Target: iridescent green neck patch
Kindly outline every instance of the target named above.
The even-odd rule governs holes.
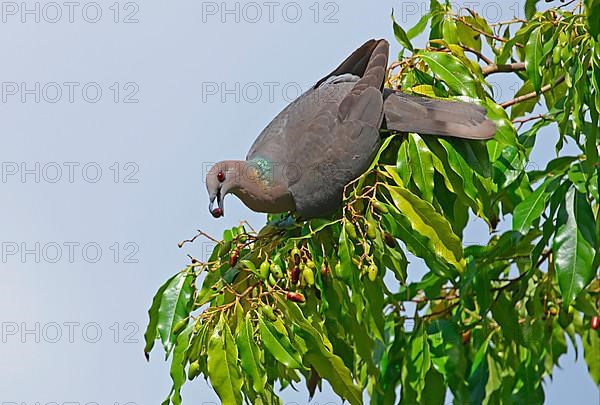
[[[263,158],[256,158],[250,161],[255,170],[258,177],[263,183],[269,186],[273,183],[273,168],[271,162]]]

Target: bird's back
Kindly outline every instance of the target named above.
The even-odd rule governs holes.
[[[382,90],[387,66],[388,44],[385,40],[370,40],[352,54],[333,72],[322,79],[312,88],[285,108],[263,131],[252,146],[246,160],[265,160],[270,162],[275,185],[285,185],[293,198],[297,213],[304,217],[315,217],[327,215],[338,207],[341,201],[344,187],[355,178],[362,174],[369,164],[379,145],[379,131],[383,118],[383,101]]]
[[[339,104],[344,97],[348,94],[359,77],[349,74],[340,76],[333,76],[315,88],[311,88],[287,106],[268,124],[255,141],[248,152],[246,159],[251,160],[258,158],[263,158],[285,161],[277,163],[285,163],[297,159],[289,149],[294,137],[302,136],[303,128],[305,129],[320,111],[329,103]]]

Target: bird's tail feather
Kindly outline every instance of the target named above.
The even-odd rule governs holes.
[[[385,124],[387,129],[404,132],[415,132],[421,134],[446,136],[469,139],[489,139],[494,137],[496,132],[496,125],[485,116],[485,109],[477,105],[463,102],[440,100],[419,96],[411,95],[385,88],[384,95],[385,100],[384,107]]]

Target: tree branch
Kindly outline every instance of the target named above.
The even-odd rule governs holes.
[[[505,109],[514,105],[534,98],[538,96],[538,93],[534,92],[531,92],[515,98],[500,104],[501,107],[505,108]],[[565,79],[564,75],[561,75],[554,83],[545,85],[541,89],[539,94],[542,94],[550,90],[564,81]]]
[[[483,75],[486,76],[496,73],[503,73],[512,72],[525,71],[525,63],[521,62],[519,63],[503,64],[499,65],[495,64],[490,64],[482,69]]]

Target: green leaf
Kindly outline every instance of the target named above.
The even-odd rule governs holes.
[[[176,337],[173,332],[174,326],[180,321],[189,316],[192,305],[193,282],[194,278],[192,274],[185,271],[177,274],[169,283],[163,294],[158,311],[158,322],[157,326],[167,357],[170,352],[175,342]]]
[[[592,210],[584,195],[578,192],[573,188],[569,188],[565,200],[561,209],[566,219],[564,223],[559,226],[554,239],[552,248],[554,253],[556,271],[564,305],[568,306],[578,296],[579,292],[591,282],[597,270],[592,267],[596,247],[595,220]]]
[[[478,404],[482,403],[485,396],[485,388],[489,378],[488,363],[483,361],[475,370],[475,372],[470,375],[468,379],[469,399],[468,403]]]
[[[452,278],[457,274],[456,271],[452,272],[444,261],[435,254],[435,248],[430,240],[413,230],[407,217],[391,205],[389,213],[384,215],[383,220],[394,238],[399,239],[405,243],[409,251],[416,256],[424,259],[428,267],[438,275],[446,279]]]
[[[509,146],[503,149],[500,156],[495,161],[493,166],[494,168],[494,182],[498,185],[500,190],[504,189],[514,182],[523,172],[526,157],[519,152],[517,148]]]
[[[422,59],[426,62],[432,71],[434,73],[443,80],[454,93],[474,98],[477,98],[478,91],[476,82],[469,70],[458,58],[450,54],[439,52],[424,52],[419,54]]]
[[[404,214],[410,221],[413,229],[429,239],[432,242],[435,249],[435,254],[441,257],[460,271],[464,270],[465,265],[462,246],[460,239],[454,233],[450,224],[443,216],[438,213],[432,205],[421,199],[404,187],[396,187],[386,186],[398,210]]]
[[[412,178],[419,190],[421,191],[423,199],[431,203],[433,202],[434,170],[431,152],[418,134],[409,134],[408,151],[410,162],[410,166],[413,174]]]
[[[344,226],[340,233],[338,255],[340,259],[341,265],[341,274],[337,274],[345,283],[350,284],[352,280],[353,273],[357,272],[356,271],[356,267],[352,261],[353,253],[353,245],[349,242],[348,237]]]
[[[542,27],[539,26],[533,30],[525,47],[526,56],[525,57],[525,65],[527,73],[535,91],[539,93],[541,88],[542,78],[541,79],[540,69],[542,62],[543,51],[542,36]]]
[[[408,30],[407,35],[409,39],[413,39],[424,31],[431,17],[431,15],[428,11],[427,13],[423,14],[419,20],[413,27]]]
[[[458,33],[461,43],[467,47],[477,51],[481,51],[482,45],[481,34],[469,26],[459,21],[458,26]],[[470,16],[465,16],[464,20],[474,26],[475,19]]]
[[[494,318],[500,326],[503,334],[511,340],[523,345],[525,344],[522,330],[519,324],[519,317],[512,302],[507,298],[504,292],[500,291],[496,300],[492,308],[492,313]]]
[[[458,44],[459,42],[458,37],[458,30],[456,22],[453,17],[449,16],[444,19],[442,24],[442,28],[443,38],[448,44]]]
[[[539,96],[521,102],[516,104],[511,107],[511,119],[513,119],[524,116],[526,114],[532,112],[539,100]],[[516,98],[530,93],[534,91],[533,82],[530,80],[525,82],[521,88],[515,93],[514,97]]]
[[[544,403],[544,397],[541,385],[542,379],[537,365],[537,361],[531,358],[530,354],[527,359],[519,363],[516,374],[517,379],[522,382],[520,390],[513,394],[511,398],[513,403],[518,403],[539,404]]]
[[[158,329],[157,329],[159,318],[159,310],[163,297],[164,292],[174,279],[178,275],[174,275],[165,282],[159,289],[155,295],[152,302],[150,309],[148,310],[149,320],[148,326],[146,331],[144,335],[145,341],[145,346],[144,351],[147,358],[149,358],[149,354],[154,346],[156,340],[158,335]]]
[[[242,404],[242,399],[241,390],[243,385],[243,381],[237,364],[238,358],[238,350],[227,322],[223,316],[218,324],[209,340],[208,355],[208,375],[212,385],[223,404]]]
[[[530,182],[535,182],[542,178],[546,176],[560,176],[566,173],[570,166],[573,161],[577,160],[577,157],[573,156],[561,156],[550,161],[544,170],[537,170],[528,172],[528,175]]]
[[[525,15],[527,19],[532,19],[536,11],[536,5],[539,0],[526,0],[525,5]]]
[[[395,36],[399,43],[403,45],[406,48],[412,51],[413,47],[411,43],[409,38],[406,33],[402,28],[396,21],[395,21],[393,9],[392,12],[391,17],[393,24],[393,29]]]
[[[550,178],[545,181],[531,194],[515,207],[513,214],[513,230],[517,231],[524,234],[529,230],[534,221],[540,218],[546,207],[552,193],[558,186],[560,182],[560,178]]]
[[[323,338],[307,319],[305,318],[297,304],[287,302],[277,297],[280,303],[287,308],[287,312],[290,317],[299,327],[297,333],[306,341],[307,351],[304,356],[305,360],[311,364],[322,378],[326,379],[331,385],[334,391],[343,398],[347,400],[352,404],[363,404],[361,389],[353,382],[351,373],[344,363],[341,358],[332,353],[323,343]]]
[[[406,185],[410,182],[412,171],[410,165],[410,160],[408,152],[408,141],[404,141],[406,142],[402,142],[398,150],[396,165],[396,170],[401,179],[402,183],[397,185]]]
[[[516,32],[514,36],[507,41],[502,47],[499,55],[497,56],[496,61],[497,64],[502,64],[506,63],[508,59],[510,59],[514,52],[514,49],[517,43],[521,44],[529,38],[530,32],[540,24],[535,23],[533,24],[525,24]]]
[[[425,383],[424,388],[422,394],[421,400],[423,404],[434,405],[443,405],[446,397],[446,387],[444,383],[443,375],[437,372],[432,366],[427,373],[425,379]]]
[[[486,102],[485,106],[487,110],[487,117],[495,123],[497,130],[495,138],[487,142],[488,152],[492,146],[493,148],[496,141],[500,146],[500,150],[508,146],[516,147],[521,150],[522,148],[517,139],[517,133],[512,123],[508,117],[505,110],[494,102],[488,99]],[[497,155],[491,154],[493,160]]]
[[[458,139],[454,138],[449,138],[440,140],[443,146],[448,150],[448,146],[451,145],[454,150],[460,155],[475,172],[483,177],[491,177],[491,170],[490,159],[486,145],[487,144],[483,141]]]
[[[262,351],[259,348],[254,339],[254,330],[249,312],[244,322],[241,327],[241,330],[237,337],[237,341],[242,368],[252,382],[252,388],[256,393],[260,394],[264,392],[264,388],[267,382],[267,377],[262,365],[261,356]]]
[[[596,39],[600,40],[600,0],[585,0],[585,4],[587,13],[587,21],[589,29],[590,35]]]
[[[191,323],[178,335],[173,352],[173,356],[170,370],[170,374],[173,382],[171,400],[173,404],[178,405],[182,404],[181,389],[186,381],[185,367],[187,360],[186,354],[190,343],[190,337],[194,327]]]
[[[494,331],[492,331],[480,346],[475,355],[471,366],[470,377],[474,375],[479,367],[483,362],[487,363],[486,359],[486,355],[489,343],[494,334]]]
[[[288,337],[279,333],[273,326],[268,323],[271,321],[265,321],[261,315],[259,318],[259,328],[264,347],[281,363],[287,367],[296,369],[302,367],[302,360],[299,353],[294,349]]]
[[[380,341],[384,341],[384,326],[385,322],[384,313],[384,290],[379,280],[372,282],[367,278],[363,280],[364,286],[364,291],[365,301],[367,308],[366,314],[369,316],[369,322],[370,326],[369,328],[372,332]]]
[[[430,351],[427,332],[422,328],[414,333],[410,342],[410,360],[407,365],[409,373],[409,383],[419,394],[423,389],[426,375],[431,365]]]

